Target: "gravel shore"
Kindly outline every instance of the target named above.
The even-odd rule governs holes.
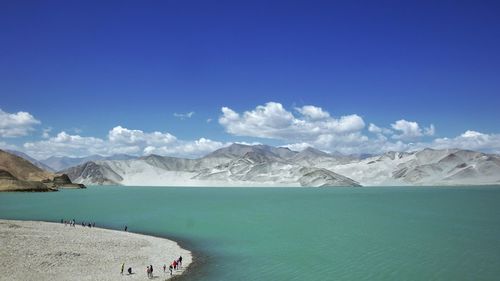
[[[153,265],[153,280],[164,280],[170,278],[167,266],[180,256],[184,257],[181,270],[174,270],[173,276],[182,274],[193,260],[190,251],[181,248],[176,242],[166,239],[127,232],[96,228],[83,227],[79,225],[73,227],[58,223],[53,223],[29,221],[0,220],[0,267],[3,271],[0,275],[0,280],[32,280],[43,281],[66,280],[148,280],[146,269],[148,265]],[[120,272],[122,263],[126,263],[123,276]],[[162,272],[164,263],[167,267],[167,273]],[[131,266],[133,274],[126,273]]]

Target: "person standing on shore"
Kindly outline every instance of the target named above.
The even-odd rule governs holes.
[[[124,268],[124,263],[122,263],[121,268],[121,273],[123,276]]]
[[[173,269],[172,265],[169,265],[170,277],[172,275],[172,271]]]
[[[150,265],[150,273],[152,279],[153,277],[153,267],[154,266]]]
[[[164,274],[166,271],[166,265],[164,263],[163,268]]]

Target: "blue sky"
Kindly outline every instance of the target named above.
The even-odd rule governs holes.
[[[124,152],[135,154],[154,153],[194,157],[233,141],[288,146],[298,149],[310,145],[327,151],[358,152],[378,152],[392,149],[409,150],[427,146],[441,148],[450,146],[499,152],[500,86],[500,5],[497,1],[29,1],[1,1],[0,6],[0,95],[0,145],[25,151],[39,158],[52,154],[79,156],[86,154]],[[327,113],[318,119],[304,113],[304,107],[310,105]],[[111,140],[111,131],[119,126],[124,130],[116,130],[132,139]],[[342,124],[342,117],[356,115],[364,123]],[[224,119],[223,106],[239,115],[239,119]],[[167,138],[162,141],[150,141],[155,130]],[[201,139],[209,142],[208,147],[195,143]],[[19,117],[18,112],[27,112],[30,116]],[[178,117],[193,111],[192,116]]]

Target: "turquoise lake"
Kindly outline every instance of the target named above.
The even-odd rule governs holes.
[[[309,189],[303,188],[223,188],[129,187],[90,187],[86,190],[67,190],[49,193],[0,193],[0,218],[57,221],[62,218],[93,221],[99,226],[120,229],[126,224],[131,231],[167,237],[179,241],[182,246],[194,252],[196,260],[191,271],[182,278],[186,280],[431,280],[500,280],[500,187],[393,187]]]

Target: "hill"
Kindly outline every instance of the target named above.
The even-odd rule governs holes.
[[[0,191],[54,191],[61,187],[68,188],[83,188],[85,185],[72,183],[68,176],[64,174],[55,174],[41,169],[22,157],[0,150]]]

